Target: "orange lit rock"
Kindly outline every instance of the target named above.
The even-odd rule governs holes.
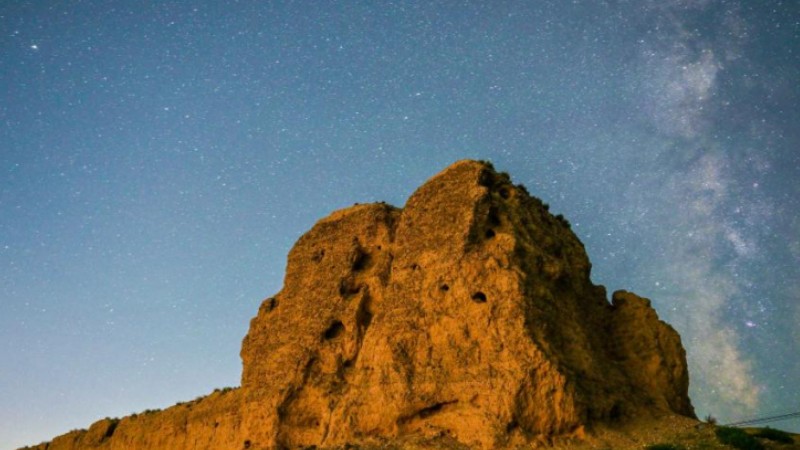
[[[548,441],[557,436],[582,437],[586,431],[610,422],[621,423],[635,417],[678,414],[693,417],[684,351],[677,332],[658,319],[648,300],[618,291],[609,305],[604,288],[590,283],[590,263],[582,245],[563,218],[551,215],[544,204],[484,162],[460,161],[429,180],[412,195],[403,210],[384,204],[361,205],[332,213],[299,239],[290,253],[283,290],[263,302],[242,344],[242,387],[232,392],[214,394],[192,405],[174,407],[149,417],[125,418],[118,423],[97,423],[88,430],[56,438],[47,450],[95,448],[125,449],[253,449],[374,445],[396,442],[460,443],[473,448],[493,448]]]

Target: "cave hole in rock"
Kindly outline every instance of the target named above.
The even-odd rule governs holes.
[[[471,299],[477,303],[484,303],[488,300],[486,294],[481,291],[477,291],[472,295]]]
[[[248,449],[251,448],[251,444],[252,445],[250,440],[245,440],[243,446],[244,449]]]
[[[448,291],[449,289],[449,288],[448,284],[443,284],[440,286],[440,290],[443,291]]]
[[[520,427],[517,421],[515,420],[513,420],[507,424],[506,427],[506,432],[509,433]]]
[[[324,333],[323,336],[325,340],[331,340],[336,338],[340,336],[345,330],[345,328],[342,322],[337,320],[332,323]]]
[[[363,249],[358,249],[354,255],[353,255],[351,267],[353,271],[357,272],[365,269],[369,261],[369,254],[362,250]]]
[[[485,237],[488,239],[494,238],[496,234],[494,230],[490,228],[488,229],[487,229],[485,233]]]

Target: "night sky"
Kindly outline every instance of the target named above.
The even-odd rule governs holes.
[[[0,445],[3,449],[37,443],[102,418],[164,407],[240,383],[240,343],[262,299],[281,289],[287,251],[299,236],[334,209],[381,199],[400,207],[416,187],[456,159],[488,159],[568,218],[594,263],[593,282],[651,297],[658,313],[681,333],[690,364],[690,393],[700,418],[710,413],[722,422],[800,410],[800,47],[800,5],[797,1],[607,0],[388,2],[42,1],[0,2]],[[773,423],[774,427],[800,431],[800,420]]]

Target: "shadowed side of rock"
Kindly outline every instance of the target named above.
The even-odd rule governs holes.
[[[612,341],[616,347],[615,352],[632,384],[646,394],[648,400],[661,410],[673,411],[681,415],[694,417],[694,410],[687,395],[689,383],[685,352],[677,332],[668,324],[659,320],[649,300],[625,291],[616,291],[613,296],[614,319],[612,323]]]

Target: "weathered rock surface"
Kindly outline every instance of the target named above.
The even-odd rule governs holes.
[[[93,448],[126,449],[213,449],[327,447],[380,444],[412,438],[475,448],[493,448],[547,441],[556,436],[581,436],[587,428],[644,416],[676,414],[693,417],[684,351],[677,332],[658,319],[648,300],[624,291],[615,292],[609,305],[604,288],[590,283],[591,266],[584,249],[564,218],[552,216],[542,202],[482,162],[459,161],[417,189],[402,210],[385,204],[362,205],[338,211],[319,221],[290,251],[283,291],[263,302],[242,344],[242,388],[147,416],[95,423],[87,432],[76,432],[54,439],[48,450]]]
[[[119,419],[104,419],[92,424],[88,430],[76,430],[58,437],[51,442],[38,445],[30,448],[40,450],[66,450],[99,449],[119,450],[140,449],[242,449],[244,440],[241,436],[241,389],[235,389],[230,391],[216,392],[195,401],[179,404],[162,411],[149,411]]]

